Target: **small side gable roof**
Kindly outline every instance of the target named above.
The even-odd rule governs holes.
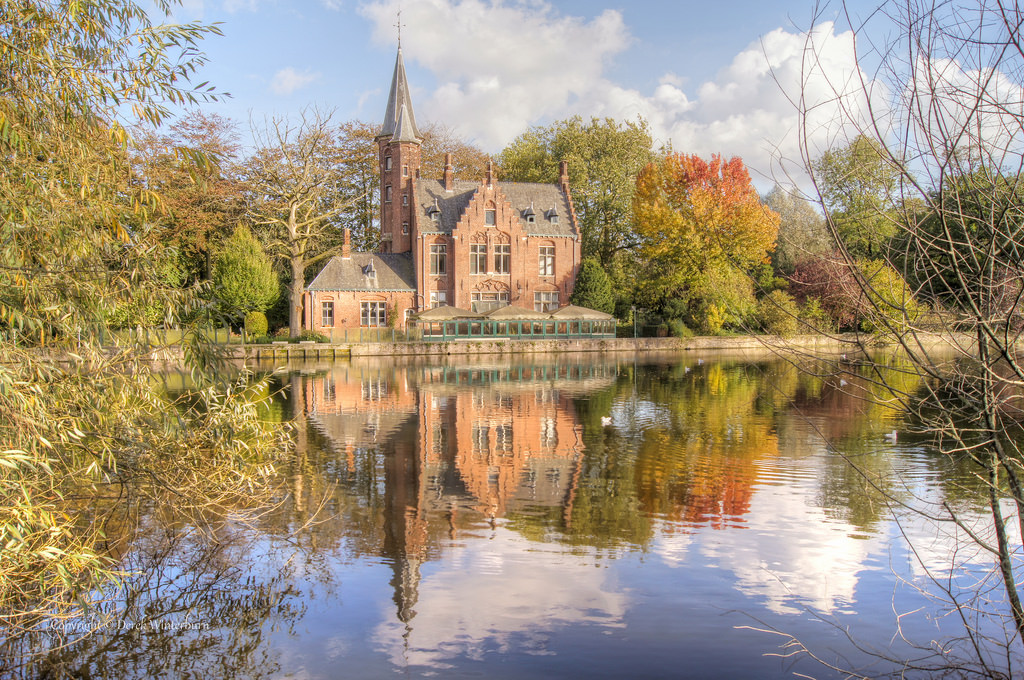
[[[307,291],[415,291],[415,278],[412,258],[410,253],[378,253],[352,252],[350,258],[344,259],[339,256],[334,256],[306,288]],[[371,271],[376,274],[368,276]]]

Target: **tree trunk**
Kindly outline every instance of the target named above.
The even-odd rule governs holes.
[[[293,255],[290,260],[292,272],[292,279],[290,288],[289,323],[290,337],[298,337],[302,331],[303,317],[304,275],[304,263],[302,257]]]

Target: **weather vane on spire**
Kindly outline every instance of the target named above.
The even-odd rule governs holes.
[[[397,21],[395,25],[397,27],[398,35],[398,44],[399,50],[401,47],[401,29],[403,25],[401,22],[401,14],[402,12],[400,4],[397,13]]]

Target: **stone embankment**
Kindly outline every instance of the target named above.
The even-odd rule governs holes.
[[[805,335],[782,338],[771,336],[699,336],[687,338],[636,338],[521,340],[505,339],[483,340],[458,340],[442,342],[399,342],[336,344],[303,343],[247,346],[232,348],[235,359],[326,360],[371,356],[460,356],[587,352],[637,352],[720,351],[748,353],[761,353],[773,351],[803,352],[810,354],[844,353],[867,347],[883,347],[888,344],[873,336],[849,334],[836,336]],[[936,335],[926,338],[937,346],[956,344],[960,340]]]

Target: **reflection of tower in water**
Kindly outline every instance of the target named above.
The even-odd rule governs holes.
[[[420,573],[420,566],[426,557],[428,531],[425,505],[423,501],[424,485],[424,472],[421,457],[417,455],[417,441],[415,437],[415,422],[409,421],[408,425],[386,443],[387,452],[384,457],[384,532],[383,555],[392,564],[393,576],[391,582],[399,620],[408,625],[414,616]]]
[[[393,566],[392,584],[398,619],[408,627],[415,615],[421,565],[458,535],[458,531],[485,522],[493,526],[510,512],[545,513],[552,507],[568,523],[581,464],[582,432],[572,396],[612,384],[614,367],[595,375],[592,370],[578,365],[515,367],[505,365],[460,367],[406,367],[344,364],[332,367],[327,373],[307,377],[305,393],[311,423],[331,440],[340,456],[339,465],[369,470],[376,481],[360,488],[380,490],[381,494],[364,499],[367,506],[376,507],[382,532],[381,555]]]

